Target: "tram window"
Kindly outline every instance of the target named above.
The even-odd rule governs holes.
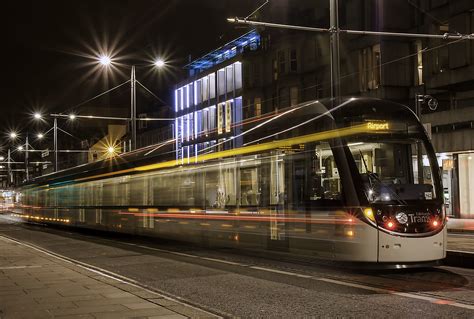
[[[242,168],[240,171],[240,182],[241,206],[257,206],[259,201],[258,182],[258,176],[257,167],[251,168]]]
[[[316,200],[322,199],[327,200],[341,200],[341,183],[338,169],[331,149],[328,143],[322,142],[315,146],[311,151],[311,158],[312,162],[311,173],[311,181],[310,200]]]
[[[416,140],[387,140],[376,142],[351,141],[348,145],[363,181],[366,194],[370,201],[382,201],[417,200],[432,199],[436,196],[431,171],[431,163],[426,155],[422,155],[422,174],[418,175],[417,146],[421,145],[422,149],[422,154],[426,154],[422,144],[418,144]]]
[[[286,180],[286,202],[296,208],[310,204],[317,205],[340,204],[342,197],[342,188],[338,169],[330,145],[326,142],[321,142],[304,145],[304,150],[293,154],[285,160],[286,170],[285,175],[288,176]]]

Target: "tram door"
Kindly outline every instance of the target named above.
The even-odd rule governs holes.
[[[267,185],[264,185],[266,194],[263,196],[270,215],[269,230],[267,245],[269,249],[276,250],[287,251],[289,246],[289,238],[288,225],[285,221],[288,216],[288,212],[284,206],[286,196],[285,191],[286,187],[285,182],[285,175],[286,175],[284,157],[280,154],[277,153],[270,157],[270,162],[267,164],[262,166],[262,171],[261,175],[265,176]]]

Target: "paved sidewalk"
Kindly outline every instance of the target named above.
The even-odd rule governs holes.
[[[474,219],[465,219],[453,218],[449,218],[448,221],[448,232],[461,232],[474,233]]]
[[[149,318],[174,319],[191,317],[198,318],[213,318],[211,314],[173,300],[158,294],[67,262],[48,254],[14,242],[0,235],[0,318],[131,318]]]

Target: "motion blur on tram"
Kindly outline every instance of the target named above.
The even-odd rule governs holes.
[[[274,252],[328,260],[375,263],[379,265],[421,265],[438,261],[446,257],[446,220],[444,215],[440,173],[433,148],[423,127],[413,112],[405,106],[384,100],[361,98],[348,98],[339,103],[329,100],[307,102],[238,124],[241,133],[202,149],[199,153],[176,159],[176,145],[172,140],[149,148],[37,178],[22,186],[15,213],[26,220],[173,239],[210,246]]]

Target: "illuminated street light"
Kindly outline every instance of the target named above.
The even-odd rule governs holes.
[[[9,135],[10,138],[13,139],[17,138],[18,134],[15,132],[10,132]]]
[[[24,147],[23,149],[23,146],[18,146],[17,150],[18,148],[18,151],[23,151]]]
[[[109,146],[107,149],[108,153],[111,154],[115,153],[115,148],[113,146]]]
[[[76,115],[74,114],[70,114],[69,117],[70,120],[72,120],[76,119]]]
[[[99,63],[103,65],[104,66],[109,66],[111,63],[112,62],[110,57],[106,55],[101,55],[99,58]]]
[[[40,139],[44,138],[44,134],[42,133],[38,133],[37,136],[38,139]]]
[[[33,116],[34,116],[34,118],[38,120],[41,119],[42,119],[42,115],[40,113],[36,112],[35,112]]]
[[[154,63],[155,66],[159,68],[163,67],[164,65],[165,67],[165,61],[161,59],[157,59]]]
[[[5,157],[4,156],[0,156],[0,161],[4,161],[5,159]]]

